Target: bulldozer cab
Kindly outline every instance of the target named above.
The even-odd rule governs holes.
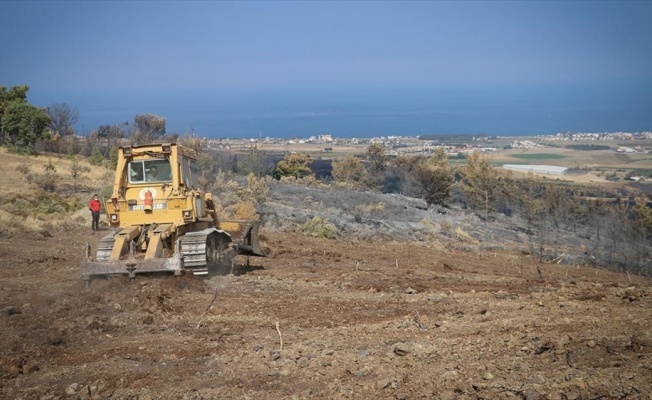
[[[129,184],[140,184],[150,182],[172,182],[172,169],[169,160],[163,159],[156,159],[154,160],[144,160],[132,161],[128,163],[129,177]]]
[[[152,182],[167,182],[172,183],[175,175],[178,175],[178,184],[187,188],[198,188],[197,182],[198,172],[195,159],[189,154],[180,154],[175,157],[170,155],[149,153],[138,157],[135,156],[128,161],[127,165],[128,177],[127,182],[134,185],[145,184]]]

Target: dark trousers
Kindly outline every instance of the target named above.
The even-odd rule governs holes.
[[[99,231],[99,226],[100,212],[98,211],[92,211],[92,230],[95,231]]]

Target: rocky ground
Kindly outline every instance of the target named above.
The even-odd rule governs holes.
[[[70,230],[58,229],[39,234],[19,233],[0,239],[0,399],[260,399],[303,398],[406,399],[652,399],[652,290],[648,279],[554,261],[542,265],[543,280],[531,255],[502,246],[472,250],[442,240],[400,241],[385,237],[327,239],[263,229],[263,243],[270,256],[264,259],[240,260],[235,275],[200,279],[192,276],[97,280],[86,289],[80,277],[80,260],[87,239],[95,246],[100,236],[89,236],[89,229]]]

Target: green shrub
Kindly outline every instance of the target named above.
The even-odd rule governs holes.
[[[19,195],[10,194],[10,195],[2,199],[2,209],[12,215],[17,216],[26,217],[34,213],[34,207],[30,202],[23,198]]]
[[[311,236],[318,237],[322,237],[332,239],[336,237],[336,232],[337,230],[335,226],[327,220],[316,216],[311,219],[306,221],[303,226],[302,230],[304,234]]]
[[[97,146],[94,146],[91,154],[88,158],[88,162],[92,165],[95,166],[101,166],[105,158]]]
[[[35,149],[31,147],[21,146],[16,145],[12,144],[7,144],[4,146],[8,153],[16,154],[21,155],[36,155],[37,153]]]
[[[38,213],[43,214],[67,213],[77,211],[85,206],[84,202],[75,196],[67,197],[63,197],[59,194],[47,192],[42,192],[38,195],[35,207]]]

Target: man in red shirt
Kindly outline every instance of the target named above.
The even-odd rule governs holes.
[[[99,231],[99,222],[101,205],[98,194],[95,194],[91,200],[89,204],[89,209],[92,214],[92,225],[93,235],[97,231]]]

